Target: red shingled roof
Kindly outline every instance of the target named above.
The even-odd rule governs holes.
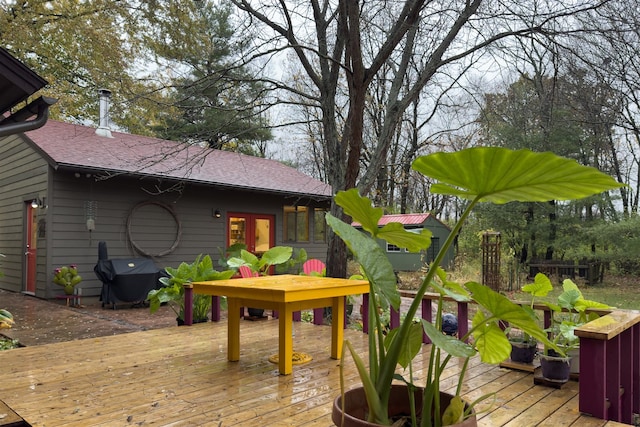
[[[324,199],[331,197],[332,193],[330,186],[277,161],[230,152],[207,149],[197,146],[190,146],[176,142],[112,131],[113,139],[96,135],[94,128],[50,120],[42,128],[25,133],[28,137],[44,155],[54,168],[66,168],[88,170],[105,173],[125,173],[139,175],[154,176],[210,184],[218,186],[297,195],[304,195]]]
[[[406,226],[410,226],[412,225],[417,226],[422,225],[431,214],[429,213],[412,213],[408,214],[395,214],[383,215],[378,222],[378,226],[381,227],[389,223],[395,222],[400,223]],[[361,226],[361,224],[357,222],[353,222],[352,224],[355,228]]]
[[[378,226],[383,226],[387,224],[392,222],[396,222],[400,223],[404,225],[422,225],[430,215],[430,213],[412,213],[408,214],[395,214],[383,215],[378,222]]]

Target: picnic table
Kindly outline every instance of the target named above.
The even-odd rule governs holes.
[[[339,359],[342,351],[345,299],[348,295],[369,293],[369,283],[365,280],[359,280],[325,277],[294,275],[273,275],[265,276],[189,283],[185,285],[185,325],[192,325],[193,318],[191,310],[193,293],[217,296],[226,296],[228,304],[228,361],[238,361],[240,354],[240,308],[249,306],[279,311],[279,339],[278,362],[280,375],[292,374],[293,336],[293,315],[295,311],[326,307],[332,307],[332,334],[330,358]]]

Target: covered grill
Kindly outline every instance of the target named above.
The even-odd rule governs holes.
[[[101,295],[102,307],[110,303],[115,310],[117,302],[127,302],[137,304],[144,303],[150,290],[155,289],[159,286],[159,280],[162,271],[148,258],[109,259],[107,253],[106,242],[99,242],[98,253],[98,261],[94,269],[97,276],[103,283]]]

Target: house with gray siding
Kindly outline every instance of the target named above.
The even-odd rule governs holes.
[[[451,229],[445,224],[429,213],[412,213],[408,214],[395,214],[383,215],[378,222],[378,227],[382,227],[389,223],[393,222],[402,224],[405,230],[419,232],[425,228],[432,232],[431,244],[428,249],[420,252],[410,252],[404,249],[388,243],[382,239],[378,239],[378,242],[387,255],[395,271],[416,271],[427,267],[435,258],[439,251],[441,246],[449,236]],[[455,254],[452,246],[447,252],[441,265],[450,266],[453,262]],[[360,228],[358,223],[353,223],[353,227]]]
[[[332,192],[329,186],[277,161],[142,136],[112,131],[102,123],[96,128],[49,120],[45,125],[37,129],[0,138],[0,253],[5,255],[0,265],[5,277],[0,278],[0,288],[50,299],[62,293],[62,288],[52,283],[53,270],[60,266],[76,264],[83,279],[79,286],[83,297],[99,297],[103,285],[93,271],[97,262],[99,241],[106,242],[109,259],[140,257],[151,259],[158,268],[176,267],[183,261],[192,262],[198,254],[210,254],[216,262],[225,248],[234,243],[245,243],[249,250],[259,253],[274,245],[286,245],[305,249],[309,257],[326,259],[326,244],[324,214],[330,203]]]

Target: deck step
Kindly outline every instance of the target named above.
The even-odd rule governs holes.
[[[27,423],[2,401],[0,401],[0,427],[29,427],[31,426]]]

